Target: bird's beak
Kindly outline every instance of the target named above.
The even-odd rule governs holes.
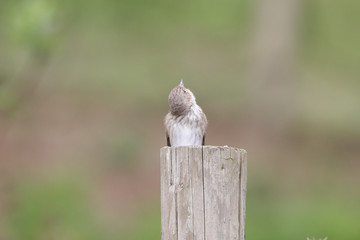
[[[183,79],[181,79],[180,85],[184,86],[183,81]]]

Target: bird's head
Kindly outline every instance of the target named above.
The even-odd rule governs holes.
[[[170,112],[174,115],[178,115],[176,116],[182,115],[187,113],[194,104],[196,104],[196,100],[194,95],[189,89],[185,88],[184,83],[183,85],[183,80],[181,80],[180,84],[171,90],[168,100],[170,108]]]

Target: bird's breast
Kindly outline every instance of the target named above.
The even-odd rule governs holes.
[[[202,137],[201,130],[189,124],[189,125],[174,124],[170,134],[171,144],[173,146],[181,146],[198,145],[202,145]]]

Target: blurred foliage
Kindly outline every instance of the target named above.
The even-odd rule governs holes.
[[[337,81],[351,80],[358,82],[355,76],[359,74],[358,62],[360,61],[360,49],[358,45],[360,34],[357,30],[359,27],[359,20],[358,11],[360,7],[359,2],[352,0],[346,2],[335,0],[327,1],[323,0],[319,1],[313,1],[306,1],[303,19],[304,34],[302,35],[305,41],[307,47],[306,58],[309,63],[319,65],[329,71],[335,71],[347,75],[351,74],[352,77],[347,76],[344,78],[337,79]]]
[[[56,32],[54,24],[55,7],[51,1],[43,0],[30,0],[28,1],[24,1],[20,4],[13,10],[12,15],[10,21],[9,33],[15,41],[27,48],[36,52],[40,52],[44,54],[54,47],[55,35]]]
[[[246,113],[246,74],[247,56],[254,25],[254,6],[252,1],[227,0],[222,2],[211,0],[182,1],[108,0],[0,0],[0,114],[11,112],[20,104],[27,105],[31,99],[19,102],[21,87],[28,84],[34,65],[40,68],[35,71],[36,88],[44,99],[46,115],[39,119],[29,119],[23,114],[18,122],[26,126],[39,122],[50,134],[57,131],[58,135],[49,137],[38,127],[30,130],[30,136],[21,128],[8,135],[20,137],[19,144],[14,146],[14,152],[26,151],[24,141],[36,142],[40,137],[40,147],[44,152],[57,149],[57,154],[66,160],[73,144],[71,137],[81,137],[74,149],[90,153],[101,148],[105,153],[82,162],[76,171],[100,181],[86,166],[91,164],[100,169],[104,165],[119,171],[138,170],[139,166],[153,158],[153,144],[163,132],[157,132],[153,119],[160,125],[159,113],[165,114],[167,107],[166,99],[169,91],[181,77],[191,87],[209,116],[223,120],[242,118]],[[302,2],[301,28],[298,36],[299,78],[296,87],[298,91],[295,121],[293,131],[310,154],[294,150],[280,165],[286,165],[296,155],[303,164],[309,164],[305,169],[310,171],[318,161],[325,161],[327,165],[320,168],[334,171],[327,177],[308,176],[304,172],[301,180],[293,181],[292,192],[282,190],[288,181],[276,182],[277,173],[261,173],[249,168],[247,211],[247,238],[252,240],[271,239],[305,239],[312,236],[346,240],[360,239],[358,193],[353,194],[357,180],[345,179],[349,171],[357,168],[360,112],[359,108],[360,16],[360,2],[355,0],[307,0]],[[160,238],[160,211],[157,203],[137,206],[137,211],[119,217],[128,220],[125,227],[115,221],[110,231],[104,230],[90,205],[86,188],[74,177],[54,178],[48,177],[40,180],[10,179],[15,182],[14,205],[0,214],[9,240],[76,239],[111,239],[148,240]],[[136,197],[143,199],[148,177],[141,171],[138,184],[131,182],[119,182],[130,188],[123,192],[134,202]],[[98,120],[101,127],[112,124],[104,110],[111,108],[119,116],[111,134],[101,137],[92,131]],[[278,159],[278,153],[271,157],[262,149],[259,154],[265,154],[263,162],[252,153],[250,167],[267,168],[267,162]],[[48,101],[48,96],[63,98],[70,111],[66,112],[52,101]],[[297,183],[307,180],[309,190],[306,194],[297,190]],[[320,189],[326,189],[326,194],[313,187],[316,178],[322,178]],[[38,113],[44,106],[37,105],[24,113]],[[66,114],[80,119],[75,128]],[[96,142],[89,148],[82,148],[89,139]],[[65,128],[58,130],[57,123],[64,119]],[[36,162],[35,158],[25,153],[27,162]],[[98,110],[92,115],[86,115],[87,108]],[[329,183],[336,175],[339,186]],[[128,210],[128,203],[121,202],[118,206]],[[216,127],[216,119],[210,119],[210,125]],[[23,163],[14,166],[16,174]],[[13,125],[4,125],[4,129],[14,129]],[[150,131],[150,137],[144,137],[146,131]],[[56,122],[47,126],[47,120]],[[283,143],[286,151],[291,147]],[[62,133],[65,141],[59,140]]]

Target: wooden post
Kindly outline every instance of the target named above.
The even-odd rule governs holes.
[[[245,213],[247,170],[246,151],[238,148],[211,146],[189,146],[187,147],[161,147],[161,224],[162,240],[245,240]]]

